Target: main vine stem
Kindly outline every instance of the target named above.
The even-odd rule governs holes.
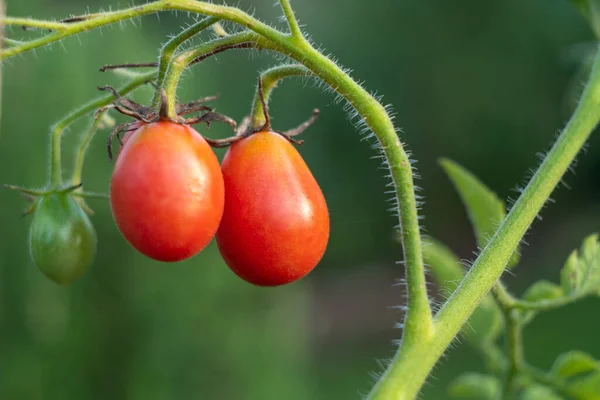
[[[0,53],[2,59],[55,42],[69,36],[112,23],[160,11],[177,10],[200,14],[237,23],[254,32],[251,44],[280,52],[304,65],[350,103],[378,139],[389,167],[396,191],[407,278],[408,308],[401,346],[384,374],[370,394],[370,399],[412,399],[416,397],[432,368],[477,306],[498,279],[522,237],[597,123],[600,104],[600,62],[596,60],[592,75],[575,114],[515,205],[457,289],[433,319],[427,296],[417,211],[411,165],[390,118],[382,105],[329,58],[319,52],[304,38],[295,19],[288,0],[279,0],[290,27],[290,34],[283,33],[257,20],[239,9],[193,0],[161,0],[115,12],[92,14],[66,22],[39,21],[26,19],[3,18],[6,25],[19,25],[54,30],[50,35],[4,49]],[[175,88],[178,79],[169,79],[179,72],[169,70],[180,61],[176,55],[171,63],[164,82],[166,88]],[[205,43],[204,49],[212,47]]]
[[[567,125],[517,201],[497,231],[477,259],[461,283],[436,315],[434,321],[435,333],[432,338],[405,349],[390,366],[388,372],[392,379],[382,379],[374,389],[371,399],[414,399],[432,368],[478,305],[500,277],[512,254],[535,218],[600,120],[600,52],[597,52],[590,76],[577,108]]]

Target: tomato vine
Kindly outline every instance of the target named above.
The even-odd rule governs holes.
[[[288,0],[279,1],[289,29],[288,33],[279,31],[237,8],[192,0],[160,0],[113,12],[93,13],[57,21],[45,21],[26,18],[2,17],[1,24],[52,31],[45,36],[26,42],[4,40],[6,47],[0,50],[0,61],[92,29],[153,13],[174,10],[185,11],[206,17],[171,39],[161,50],[158,64],[128,65],[157,68],[148,73],[132,75],[130,83],[116,92],[122,96],[150,80],[158,87],[153,106],[154,114],[181,123],[176,101],[177,88],[182,73],[192,65],[218,52],[234,49],[252,48],[277,52],[293,60],[296,64],[276,67],[262,74],[262,84],[252,107],[251,127],[255,128],[266,122],[264,104],[258,100],[261,95],[266,99],[278,80],[288,76],[307,76],[321,80],[353,107],[360,119],[377,138],[394,186],[407,281],[408,301],[402,340],[396,355],[370,394],[371,399],[411,399],[417,396],[430,371],[465,323],[498,280],[533,221],[599,121],[600,117],[596,111],[600,106],[600,58],[596,59],[591,76],[575,113],[515,204],[477,258],[473,266],[439,311],[434,316],[427,295],[422,242],[419,223],[412,164],[386,107],[359,84],[338,64],[318,50],[306,37],[300,27]],[[79,187],[63,187],[60,142],[63,130],[75,120],[113,102],[114,96],[101,96],[68,115],[52,128],[51,177],[48,188],[41,191],[12,187],[34,196],[44,196],[66,190],[77,196],[94,195],[76,191]],[[186,50],[179,50],[181,44],[211,26],[219,33],[217,38]],[[230,35],[217,25],[220,20],[233,22],[244,29],[240,32]],[[73,179],[78,178],[88,142],[83,142]],[[528,303],[515,303],[527,309]]]

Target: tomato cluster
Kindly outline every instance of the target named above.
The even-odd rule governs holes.
[[[126,136],[115,166],[110,185],[110,201],[116,224],[127,241],[142,254],[159,261],[174,262],[190,258],[205,248],[215,235],[219,250],[230,269],[244,280],[259,286],[274,286],[286,284],[302,278],[315,268],[325,252],[329,236],[329,214],[323,194],[305,162],[285,135],[265,130],[250,133],[235,141],[227,151],[221,166],[206,140],[189,125],[166,121],[158,121],[140,125]]]
[[[129,244],[147,257],[164,262],[178,262],[197,255],[216,237],[217,246],[226,263],[237,276],[256,286],[279,286],[299,280],[313,270],[324,255],[328,241],[330,225],[328,209],[321,189],[301,156],[293,145],[302,143],[293,138],[312,124],[319,113],[314,110],[312,118],[295,129],[285,132],[276,132],[271,129],[267,106],[259,79],[259,95],[265,122],[261,125],[254,120],[251,128],[248,117],[239,129],[235,121],[203,104],[209,97],[185,104],[175,104],[175,117],[171,117],[166,106],[166,96],[162,89],[160,110],[145,107],[119,96],[117,91],[107,86],[99,89],[111,91],[115,96],[114,109],[137,120],[116,126],[108,139],[108,156],[112,159],[112,140],[116,135],[121,144],[110,183],[109,199],[116,225]],[[92,213],[83,199],[95,195],[84,191],[81,182],[65,187],[59,174],[53,178],[46,190],[37,190],[8,186],[29,196],[33,202],[26,214],[34,212],[30,233],[30,250],[34,263],[49,278],[60,284],[70,284],[82,276],[92,263],[96,252],[97,237],[88,215]],[[224,122],[238,129],[234,138],[211,140],[200,135],[191,125],[212,121]],[[220,165],[211,147],[229,147]],[[181,116],[197,112],[202,115],[186,119]],[[74,173],[73,182],[80,178]]]

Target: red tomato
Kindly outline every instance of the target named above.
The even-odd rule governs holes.
[[[323,194],[305,162],[292,144],[279,134],[271,132],[259,132],[232,145],[226,154],[222,164],[226,195],[224,215],[217,233],[217,244],[224,259],[233,272],[248,282],[260,286],[278,286],[298,280],[314,269],[324,254],[329,237],[329,214]]]
[[[223,214],[224,200],[224,184],[218,161],[208,143],[191,127],[168,122],[156,122],[141,127],[129,137],[116,162],[110,185],[110,197],[113,214],[118,227],[128,242],[136,249],[145,255],[156,260],[173,262],[188,258],[200,252],[214,237]]]

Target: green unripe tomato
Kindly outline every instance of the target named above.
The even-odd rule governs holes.
[[[48,277],[57,283],[63,285],[70,284],[83,275],[93,262],[96,250],[97,240],[94,228],[89,218],[70,194],[55,194],[40,198],[35,211],[30,231],[30,247],[31,255],[36,266]]]

